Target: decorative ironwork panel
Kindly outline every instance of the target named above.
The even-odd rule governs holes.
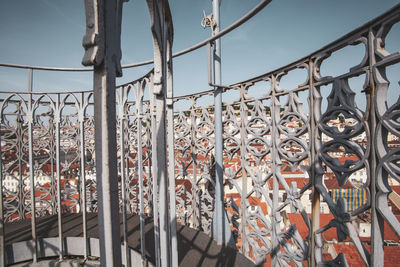
[[[146,215],[152,214],[152,200],[151,151],[151,125],[149,101],[143,99],[146,90],[148,91],[149,78],[146,76],[125,86],[119,87],[117,96],[118,114],[117,127],[118,163],[120,182],[120,207],[122,210],[122,179],[125,179],[125,183],[127,210],[130,213],[139,213],[140,199],[140,191],[143,191],[143,203]],[[143,186],[141,188],[139,179],[142,179]],[[124,142],[124,151],[120,150]],[[124,132],[121,139],[121,128]],[[125,170],[121,170],[121,166],[124,166]],[[139,134],[139,122],[141,131]],[[139,137],[141,147],[139,149]],[[141,159],[138,157],[141,153]],[[141,164],[141,170],[139,169]]]
[[[2,103],[1,115],[2,128],[1,126],[2,166],[3,178],[2,185],[4,204],[4,221],[12,221],[18,219],[24,219],[29,209],[28,192],[27,186],[25,182],[27,175],[27,170],[26,165],[28,161],[26,123],[24,123],[26,115],[26,108],[24,99],[19,95],[9,95]]]
[[[175,176],[176,190],[176,201],[177,219],[180,224],[189,224],[188,218],[191,214],[190,210],[191,210],[190,206],[192,202],[192,180],[191,176],[195,177],[196,173],[192,157],[192,150],[194,149],[192,145],[192,133],[194,132],[191,126],[192,116],[190,110],[186,112],[180,112],[175,115],[174,122],[175,148],[174,146],[175,154],[175,160],[176,172]]]
[[[194,228],[199,229],[207,233],[211,233],[211,228],[212,216],[214,208],[215,188],[215,159],[212,152],[214,148],[214,142],[213,137],[214,133],[213,114],[213,109],[209,108],[199,108],[195,110],[194,118],[195,122],[195,129],[194,144],[196,151],[196,153],[193,158],[196,165],[196,180],[193,180],[192,187],[193,224]]]
[[[133,213],[138,213],[139,201],[139,190],[138,171],[137,167],[138,157],[137,158],[138,153],[137,136],[138,138],[137,123],[138,119],[136,115],[135,108],[135,102],[133,102],[128,104],[128,111],[129,109],[127,124],[127,153],[127,181],[126,179],[128,193],[127,198],[129,204],[128,206],[128,210]]]
[[[80,160],[79,145],[79,132],[77,112],[74,107],[69,107],[73,109],[69,112],[65,110],[67,114],[63,115],[60,124],[60,174],[63,179],[61,183],[62,202],[61,205],[62,211],[66,213],[73,213],[78,211],[79,199],[80,199],[79,190],[79,164]]]
[[[384,234],[385,224],[399,237],[399,225],[395,187],[399,184],[398,171],[398,117],[399,101],[387,105],[389,81],[386,76],[386,69],[399,63],[399,52],[391,53],[385,50],[385,39],[394,24],[399,22],[398,6],[386,14],[311,55],[277,70],[234,85],[224,92],[234,90],[241,92],[239,100],[224,105],[224,172],[226,209],[236,245],[244,253],[256,262],[269,261],[273,265],[310,265],[312,260],[321,265],[339,264],[346,267],[348,255],[342,253],[347,249],[357,251],[361,261],[368,265],[375,265],[383,261]],[[198,178],[191,179],[188,171],[197,167],[196,157],[202,153],[213,153],[212,146],[204,148],[203,136],[197,135],[199,121],[208,122],[201,117],[205,111],[197,106],[198,99],[210,91],[178,98],[178,100],[190,99],[194,102],[189,110],[179,112],[175,117],[176,165],[177,180],[191,181],[190,188]],[[359,62],[338,76],[322,76],[320,68],[334,53],[350,46],[358,46],[365,50]],[[187,203],[192,208],[190,216],[196,212],[196,208],[201,202],[195,195],[184,190],[184,185],[178,188],[178,218],[187,222]],[[280,87],[280,81],[296,69],[305,69],[307,73],[306,81],[300,81],[295,88],[284,89]],[[261,97],[249,98],[249,90],[257,84],[268,82],[272,88]],[[303,111],[302,106],[307,101],[309,112]],[[375,252],[370,255],[369,248],[370,244]],[[333,244],[334,240],[340,242],[337,246]],[[360,84],[360,79],[364,79],[364,85]],[[376,242],[371,244],[372,236]],[[372,230],[369,236],[369,224]]]
[[[41,216],[56,213],[56,183],[54,178],[55,154],[54,130],[53,115],[54,111],[52,103],[48,105],[39,105],[35,111],[34,125],[33,130],[34,141],[33,146],[34,169],[35,183],[35,201],[37,216]],[[35,100],[40,102],[40,99]]]
[[[87,200],[86,205],[86,212],[97,212],[97,200],[96,179],[95,166],[94,133],[94,116],[90,114],[86,114],[84,117],[84,131],[85,135],[84,137],[85,161],[86,166],[85,167],[85,173],[86,185],[85,183],[86,191],[86,196]]]
[[[372,257],[371,265],[378,265],[383,261],[384,247],[388,242],[385,238],[384,234],[390,230],[393,231],[396,237],[400,239],[400,223],[398,213],[399,208],[395,203],[399,192],[394,190],[400,181],[400,147],[399,143],[400,137],[400,129],[399,118],[400,104],[399,89],[400,81],[396,79],[397,84],[392,85],[398,93],[390,92],[389,88],[390,82],[387,75],[390,68],[399,67],[400,55],[399,51],[390,53],[385,47],[386,38],[394,31],[393,26],[400,21],[400,10],[396,9],[393,15],[382,18],[369,33],[370,71],[370,84],[375,85],[375,88],[369,88],[370,102],[374,109],[375,113],[376,119],[372,125],[376,130],[373,136],[373,141],[376,158],[375,181],[373,191],[376,195],[374,196],[376,201],[373,206],[376,210],[372,215],[371,229],[376,232],[374,242],[372,245],[372,252],[381,257]],[[391,98],[396,101],[392,104],[388,104]]]
[[[302,108],[303,104],[298,95],[298,91],[294,90],[287,91],[279,88],[279,81],[283,76],[278,75],[274,83],[275,94],[285,92],[285,95],[281,96],[277,97],[274,112],[279,114],[275,124],[278,131],[277,138],[274,139],[276,149],[279,155],[276,159],[276,173],[278,193],[278,202],[274,209],[280,214],[275,216],[275,225],[279,230],[277,236],[279,247],[275,261],[272,259],[273,264],[287,265],[291,262],[298,266],[309,265],[310,249],[311,225],[309,213],[311,213],[310,192],[311,181],[309,177],[311,172],[310,166],[311,150],[309,133],[311,128],[309,118],[309,114],[305,113]],[[287,102],[282,104],[279,102],[283,96],[287,97]],[[303,84],[299,85],[298,89],[307,85],[307,81]],[[302,228],[298,229],[298,225],[302,225]]]
[[[214,208],[215,182],[214,132],[213,115],[213,107],[199,107],[196,103],[197,98],[188,98],[191,102],[191,106],[189,110],[177,113],[174,118],[175,152],[176,185],[177,219],[181,222],[189,225],[196,229],[199,229],[207,233],[211,234],[211,225]]]

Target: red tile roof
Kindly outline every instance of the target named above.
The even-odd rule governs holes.
[[[296,178],[292,177],[294,178],[284,178],[284,179],[289,187],[291,187],[290,186],[292,182],[296,182],[297,183],[297,187],[298,189],[302,188],[309,183],[309,179],[308,178],[304,178],[298,177],[300,178]],[[268,183],[269,185],[269,189],[272,190],[273,188],[273,179],[269,179]],[[285,190],[285,189],[282,183],[279,183],[279,190]]]
[[[332,173],[325,173],[325,177],[327,177],[328,178],[324,180],[324,183],[327,189],[350,189],[354,188],[350,182],[348,180],[343,187],[339,186],[336,176]]]
[[[265,201],[264,203],[261,199],[254,197],[250,196],[248,199],[250,206],[256,206],[254,207],[260,206],[261,209],[264,215],[266,215],[268,214],[267,205]],[[232,197],[238,207],[241,208],[241,198],[239,193],[230,193],[226,194],[226,199]],[[229,208],[231,213],[233,213],[233,209]]]
[[[289,213],[288,215],[287,213],[290,223],[292,224],[296,224],[296,227],[299,233],[304,240],[309,234],[309,230],[306,225],[300,213]],[[311,219],[311,217],[309,214],[309,218]]]
[[[400,195],[400,185],[395,185],[391,186],[391,189],[395,192]]]
[[[355,246],[353,245],[337,244],[333,244],[334,247],[338,255],[341,252],[345,255],[347,262],[349,266],[364,266],[364,263],[361,258]],[[384,266],[387,267],[395,266],[399,266],[400,258],[400,247],[398,246],[385,246],[384,249]],[[370,246],[365,246],[368,251],[370,252]]]
[[[343,252],[350,267],[351,266],[364,266],[364,264],[354,245],[348,245],[338,243],[340,244],[334,244],[334,247],[337,253]],[[384,262],[384,266],[399,266],[400,258],[400,246],[385,246],[384,249],[385,258]],[[300,234],[302,238],[306,238],[309,232],[309,231],[303,219],[300,214],[289,214],[288,215],[290,223],[295,223]],[[385,221],[384,240],[394,240],[398,243],[400,241],[394,233],[387,224]],[[335,228],[331,228],[323,233],[324,240],[332,241],[334,239],[338,240]],[[329,221],[333,219],[333,214],[320,214],[320,225],[323,226],[329,223]],[[323,260],[326,261],[332,260],[332,256],[329,254],[323,254]],[[369,241],[371,238],[361,238],[362,241]],[[350,242],[350,237],[345,240]],[[369,246],[365,247],[370,250]],[[400,216],[397,216],[399,220]],[[310,219],[312,217],[309,215]]]
[[[297,213],[293,214],[289,213],[288,216],[291,224],[296,224],[299,233],[304,239],[308,234],[308,229],[301,215]],[[384,225],[384,240],[388,240],[398,242],[400,242],[400,240],[390,227],[385,220]],[[323,233],[324,240],[332,241],[333,240],[338,240],[336,228],[331,228]],[[328,224],[333,218],[333,214],[320,214],[320,226],[322,227]],[[360,237],[361,241],[370,241],[370,237]],[[400,222],[400,215],[396,215],[397,218]],[[351,241],[348,236],[345,241]],[[309,213],[309,217],[311,220],[311,216]]]

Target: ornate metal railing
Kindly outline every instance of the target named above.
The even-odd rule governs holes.
[[[390,28],[400,20],[399,8],[395,8],[386,14],[312,54],[284,67],[249,80],[235,84],[225,91],[228,101],[224,106],[223,116],[224,130],[224,165],[225,199],[236,244],[243,253],[256,261],[262,261],[271,253],[272,266],[283,265],[293,262],[298,265],[314,256],[318,264],[324,263],[322,249],[325,244],[323,235],[333,226],[337,232],[335,239],[340,242],[348,241],[352,243],[365,264],[377,266],[382,263],[384,252],[383,221],[387,222],[385,232],[389,226],[398,238],[400,234],[400,224],[389,204],[389,194],[393,191],[391,186],[399,183],[398,156],[400,150],[398,116],[399,101],[389,105],[386,99],[398,97],[398,87],[388,94],[389,81],[386,77],[386,68],[399,65],[400,53],[385,51],[385,39],[390,33]],[[212,218],[214,182],[213,171],[213,105],[202,107],[197,104],[202,97],[214,94],[211,91],[177,98],[175,103],[185,100],[190,101],[190,109],[178,113],[175,118],[175,127],[177,179],[183,186],[178,189],[178,218],[194,227],[208,232]],[[338,76],[330,76],[320,72],[321,66],[334,52],[355,45],[361,46],[365,53],[358,64]],[[280,81],[297,69],[304,69],[304,80],[300,80],[294,88],[281,88]],[[360,237],[360,225],[366,217],[371,224],[371,238]],[[344,254],[338,254],[333,262],[345,264]],[[230,101],[229,94],[232,90],[238,92],[236,100]],[[249,97],[253,87],[261,97]],[[357,77],[362,77],[363,83],[351,83]],[[335,194],[341,189],[345,192],[340,199]],[[303,105],[307,100],[308,112],[303,110]],[[372,247],[369,254],[368,246]]]
[[[233,85],[224,89],[223,122],[225,208],[233,235],[232,242],[240,251],[255,262],[270,261],[273,266],[293,264],[299,266],[314,261],[324,267],[334,263],[345,266],[349,260],[339,247],[328,259],[326,252],[337,242],[356,250],[364,264],[371,266],[383,266],[385,244],[384,231],[392,230],[398,240],[400,233],[397,202],[389,197],[395,185],[399,184],[400,127],[399,122],[400,100],[388,103],[388,99],[398,96],[398,87],[388,93],[389,83],[385,71],[400,62],[400,53],[386,51],[385,40],[394,24],[400,21],[400,7],[396,6],[388,12],[310,55],[279,69]],[[96,192],[92,92],[54,93],[13,93],[1,92],[1,148],[3,220],[7,222],[48,214],[83,213],[96,211]],[[174,138],[176,201],[176,213],[178,222],[210,234],[215,206],[214,109],[212,104],[200,105],[200,101],[214,92],[206,92],[174,98]],[[155,185],[152,180],[152,101],[146,95],[152,96],[152,74],[117,88],[117,131],[121,213],[126,202],[127,213],[139,213],[140,205],[147,215],[152,215]],[[320,68],[333,53],[354,45],[362,47],[364,54],[359,63],[337,76],[327,76]],[[292,88],[282,88],[279,83],[293,72],[302,69],[305,77]],[[370,226],[370,237],[361,232],[363,225]],[[189,109],[179,110],[181,102],[189,101]],[[327,236],[332,236],[330,228],[337,229],[330,240]],[[256,90],[259,97],[250,97]],[[354,82],[362,78],[363,84]]]

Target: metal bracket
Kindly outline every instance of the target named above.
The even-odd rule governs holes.
[[[85,49],[85,54],[82,60],[82,64],[85,66],[89,66],[92,65],[96,66],[100,65],[103,61],[105,52],[104,49],[104,33],[101,29],[103,25],[102,26],[102,21],[99,17],[101,8],[97,0],[85,0],[86,26],[86,33],[83,39],[82,44]]]
[[[205,29],[206,28],[211,27],[212,31],[212,35],[214,36],[214,30],[217,24],[215,18],[214,20],[213,14],[207,15],[206,14],[204,10],[203,11],[203,18],[201,22],[201,26]]]
[[[104,12],[103,7],[99,4],[99,0],[85,0],[86,29],[86,33],[83,39],[82,44],[85,49],[85,54],[82,60],[82,64],[85,66],[99,66],[103,62],[105,55],[105,47],[104,20],[103,16]],[[122,53],[121,54],[120,42],[122,15],[122,8],[123,2],[127,2],[129,0],[117,0],[117,7],[115,11],[115,16],[116,20],[114,33],[116,45],[115,44],[112,58],[115,58],[116,76],[121,77],[122,75],[122,70],[120,62]]]

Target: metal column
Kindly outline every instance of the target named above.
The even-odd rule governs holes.
[[[384,262],[384,218],[378,209],[377,200],[379,195],[378,191],[377,170],[378,169],[377,148],[373,145],[371,145],[371,151],[368,159],[371,167],[370,177],[371,177],[370,187],[371,193],[371,255],[370,262],[371,266],[383,266]],[[366,91],[368,106],[370,107],[369,114],[370,118],[368,119],[370,129],[375,129],[377,128],[377,107],[376,95],[375,80],[372,78],[369,81],[369,87]],[[373,31],[370,28],[368,35],[369,72],[369,77],[377,77],[374,71],[377,72],[374,68],[374,64],[376,64],[376,59],[374,54],[376,41]],[[370,143],[373,144],[376,138],[377,133],[375,131],[371,130],[370,135]]]
[[[122,266],[119,215],[119,207],[117,163],[116,120],[116,114],[115,83],[116,76],[122,76],[120,61],[121,57],[120,44],[120,33],[122,10],[122,0],[114,1],[85,0],[86,20],[86,34],[83,39],[83,45],[86,51],[82,63],[85,65],[94,65],[94,98],[95,132],[96,170],[97,189],[98,199],[98,216],[101,262],[101,266]]]
[[[60,94],[57,94],[56,111],[56,115],[54,121],[56,127],[55,131],[56,151],[56,176],[57,182],[56,180],[57,186],[57,207],[58,229],[58,234],[59,242],[58,240],[59,250],[59,258],[61,262],[63,255],[63,239],[62,216],[62,207],[61,203],[62,199],[61,194],[61,186],[60,153],[60,126],[62,114],[60,106],[61,106],[60,99]]]
[[[82,222],[83,226],[82,231],[83,231],[84,247],[84,259],[87,259],[88,255],[88,250],[87,229],[87,218],[86,209],[87,205],[86,198],[86,183],[85,168],[86,164],[85,145],[85,132],[84,134],[85,128],[84,126],[85,122],[85,116],[87,104],[84,99],[84,93],[81,93],[81,105],[79,114],[80,136],[80,156],[81,164],[80,168],[81,172],[81,202]]]
[[[168,159],[169,195],[170,200],[169,211],[169,224],[170,228],[171,248],[171,266],[178,266],[177,232],[176,231],[177,226],[176,215],[176,199],[175,176],[175,169],[174,136],[174,128],[173,89],[173,85],[172,42],[170,39],[167,44],[167,137],[168,155]]]
[[[29,151],[29,164],[30,182],[31,216],[32,242],[33,241],[32,245],[33,255],[33,262],[36,263],[37,261],[37,244],[36,223],[36,219],[35,215],[36,211],[35,203],[34,176],[34,171],[33,148],[33,125],[34,121],[32,99],[32,93],[31,95],[33,84],[33,70],[29,68],[29,74],[28,89],[29,93],[28,102],[28,110],[27,114],[28,126]]]
[[[142,130],[143,111],[143,107],[144,85],[145,87],[144,81],[142,81],[137,83],[138,84],[134,87],[134,91],[136,106],[136,114],[137,136],[137,159],[138,163],[137,167],[138,169],[139,191],[139,204],[140,226],[140,238],[141,254],[142,266],[145,266],[147,261],[146,259],[145,238],[145,216],[144,195],[143,172],[143,150],[142,137],[143,139]]]
[[[152,174],[157,178],[155,182],[159,183],[158,191],[159,195],[158,201],[159,209],[159,222],[160,244],[160,258],[161,266],[170,266],[170,251],[169,253],[170,245],[169,231],[168,208],[169,205],[168,200],[168,186],[167,182],[168,175],[166,155],[166,134],[165,127],[166,129],[165,99],[164,95],[156,95],[155,97],[155,127],[156,139],[152,141],[155,142],[155,147],[153,147],[153,153],[155,153],[157,161],[153,162],[156,171]],[[154,192],[155,195],[158,192]]]
[[[312,194],[312,215],[311,236],[311,241],[310,266],[316,266],[316,238],[315,233],[320,227],[320,194],[316,188],[317,180],[317,172],[321,168],[316,168],[316,164],[311,164],[311,172]],[[317,123],[315,116],[315,109],[320,107],[315,105],[316,89],[314,86],[313,73],[315,66],[313,60],[310,59],[309,62],[308,74],[309,78],[309,91],[310,115],[310,135],[311,163],[318,162],[317,152],[317,148],[320,144],[316,144],[317,140],[316,136],[318,136],[317,127]]]
[[[95,134],[96,168],[97,191],[98,197],[98,207],[99,229],[100,244],[101,266],[121,266],[121,248],[119,222],[118,183],[117,172],[117,164],[115,106],[115,70],[108,64],[107,59],[100,67],[95,67],[94,76],[94,94]]]
[[[223,140],[222,133],[223,129],[222,118],[222,87],[215,87],[214,92],[214,113],[215,135],[215,139],[216,179],[215,211],[213,221],[213,235],[216,240],[218,245],[224,245],[228,244],[231,238],[230,226],[229,223],[224,206],[224,197],[223,174]],[[221,44],[220,39],[215,39],[213,60],[214,68],[214,84],[221,84]],[[220,23],[219,10],[221,0],[213,0],[213,17],[215,21],[214,33],[219,34]]]
[[[276,77],[274,75],[272,86],[271,85],[272,91],[271,102],[270,106],[272,127],[271,128],[271,167],[273,183],[273,191],[271,213],[270,217],[272,226],[271,241],[272,245],[271,260],[271,266],[278,266],[278,255],[280,252],[280,245],[278,240],[280,232],[280,214],[278,210],[279,202],[279,181],[277,175],[278,170],[279,172],[279,157],[277,149],[278,144],[280,139],[277,124],[279,120],[280,112],[280,106],[279,99],[276,95],[276,91],[277,83]]]
[[[156,264],[163,266],[171,266],[171,231],[169,217],[169,207],[170,203],[168,193],[168,183],[172,174],[168,174],[167,156],[167,149],[166,126],[167,115],[166,111],[167,89],[167,75],[173,73],[167,70],[168,49],[171,49],[173,40],[173,29],[171,12],[170,11],[168,1],[156,0],[147,0],[151,21],[151,28],[153,37],[154,49],[154,74],[152,78],[152,90],[151,94],[152,116],[152,126],[153,130],[152,139],[154,145],[152,146],[153,160],[153,188],[157,190],[153,191],[154,197],[154,218],[156,245],[156,256],[158,255],[157,236],[159,229],[160,261],[156,257]],[[159,204],[159,217],[157,218],[157,208]],[[159,227],[157,230],[157,219],[159,220]],[[170,56],[171,61],[173,56]]]
[[[115,69],[111,66],[113,63],[111,58],[106,56],[104,63],[94,69],[94,103],[95,127],[96,174],[98,199],[98,208],[101,266],[121,266],[121,248],[119,222],[119,215],[117,165],[116,135],[115,90]]]
[[[1,139],[1,134],[0,137],[0,266],[3,267],[5,266],[5,238],[4,219],[3,200],[3,165],[2,158]]]
[[[155,101],[154,102],[155,97],[153,93],[153,89],[154,85],[153,80],[150,89],[150,99],[151,129],[152,151],[151,156],[152,154],[152,160],[151,164],[152,170],[152,178],[153,185],[152,183],[153,197],[153,211],[154,231],[155,253],[155,265],[160,266],[160,234],[159,213],[158,215],[159,207],[158,187],[157,170],[157,165],[156,167],[157,159],[157,155],[155,147],[156,146],[155,141],[157,139],[156,128]]]
[[[131,266],[131,262],[127,239],[127,203],[126,174],[125,157],[126,153],[125,142],[125,128],[127,127],[125,109],[126,107],[127,95],[129,88],[125,90],[125,87],[121,87],[117,102],[118,104],[119,133],[120,151],[120,170],[121,178],[120,176],[121,190],[122,211],[123,229],[123,238],[124,250],[122,254],[124,257],[125,262],[125,266]]]

